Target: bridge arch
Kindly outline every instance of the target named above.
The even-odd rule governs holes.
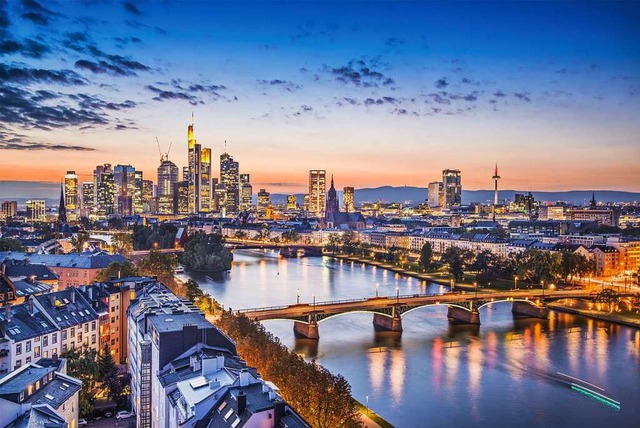
[[[516,302],[522,302],[530,304],[530,305],[535,307],[539,306],[536,300],[526,299],[512,298],[508,298],[510,299],[502,299],[489,301],[485,302],[478,306],[478,310],[486,306],[497,303],[501,303],[505,302],[509,303]]]
[[[336,313],[325,316],[320,316],[317,322],[320,323],[332,318],[338,317],[339,316],[357,313],[377,314],[379,315],[391,318],[394,318],[390,307],[389,314],[384,311],[376,310],[355,310]]]
[[[449,307],[455,307],[471,312],[471,309],[463,305],[458,304],[454,303],[442,302],[437,303],[433,302],[435,303],[428,303],[421,305],[413,307],[401,313],[401,317],[407,314],[416,310],[421,309],[428,306],[443,306],[448,308]]]

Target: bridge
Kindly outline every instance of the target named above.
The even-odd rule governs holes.
[[[479,309],[487,305],[504,302],[512,304],[512,312],[524,316],[547,319],[548,313],[547,302],[564,299],[593,299],[598,293],[585,290],[546,291],[542,290],[513,290],[478,294],[455,292],[440,294],[424,294],[402,295],[346,300],[319,302],[260,308],[242,309],[237,311],[257,321],[283,319],[294,321],[294,333],[298,338],[319,339],[318,323],[330,318],[352,312],[365,312],[373,314],[373,323],[375,331],[402,331],[402,316],[414,310],[427,306],[443,305],[448,307],[447,315],[450,321],[480,325]],[[628,297],[632,294],[619,294],[620,297]]]
[[[322,256],[323,252],[323,247],[319,245],[288,243],[278,243],[258,241],[236,240],[228,238],[226,240],[226,247],[231,250],[240,249],[276,249],[280,250],[280,254],[285,257],[293,257]]]

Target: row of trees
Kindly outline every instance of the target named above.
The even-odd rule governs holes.
[[[246,361],[248,365],[256,367],[263,377],[272,381],[280,387],[283,398],[297,410],[313,427],[324,428],[361,426],[358,410],[352,397],[350,384],[340,375],[334,375],[314,362],[307,362],[302,358],[289,350],[259,322],[251,320],[244,315],[224,311],[216,325],[227,333],[236,343],[238,352]]]
[[[108,344],[99,352],[92,349],[82,350],[72,349],[62,353],[61,357],[67,359],[67,374],[82,381],[82,387],[79,394],[79,414],[83,417],[88,417],[92,415],[97,391],[99,385],[106,390],[108,398],[116,402],[119,407],[126,405],[128,396],[130,392],[130,374],[119,372]]]
[[[96,278],[97,281],[106,281],[115,278],[122,278],[132,276],[157,276],[158,280],[169,287],[175,294],[181,294],[180,284],[175,279],[174,273],[178,263],[176,255],[163,253],[157,250],[153,250],[136,265],[129,261],[121,263],[113,262],[106,268],[100,271]]]
[[[190,236],[184,247],[184,252],[181,260],[187,270],[199,272],[219,272],[231,269],[231,264],[233,259],[233,255],[225,246],[225,238],[220,234],[210,234],[200,231]]]
[[[200,287],[193,279],[189,279],[184,285],[185,292],[185,296],[190,300],[201,310],[206,313],[214,315],[220,312],[222,309],[221,305],[209,294],[204,292]]]
[[[174,224],[164,223],[156,227],[135,226],[133,230],[132,243],[134,250],[146,250],[154,248],[158,248],[165,249],[174,248],[175,244],[175,239],[177,232],[177,228]]]

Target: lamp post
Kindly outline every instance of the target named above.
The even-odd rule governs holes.
[[[316,301],[316,297],[314,293],[313,295],[313,311],[315,312]]]
[[[379,295],[379,284],[376,284],[376,295],[374,296],[378,297]]]
[[[518,277],[516,274],[514,277],[514,289],[517,290],[517,285]]]
[[[399,304],[399,287],[396,287],[396,294],[397,300],[397,304]]]
[[[366,407],[366,414],[370,413],[369,412],[368,403],[369,399],[368,395],[369,394],[365,395]]]
[[[454,291],[455,282],[453,278],[450,281],[450,290],[453,291]]]
[[[542,293],[543,298],[544,300],[545,289],[544,280],[541,281]]]
[[[301,303],[300,302],[300,291],[298,287],[297,292],[297,304]]]
[[[477,297],[478,283],[476,282],[474,282],[475,291],[475,295],[474,298],[477,299]]]

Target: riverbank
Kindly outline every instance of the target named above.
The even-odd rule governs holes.
[[[616,313],[611,313],[593,310],[572,308],[573,307],[568,307],[559,303],[554,302],[548,304],[549,309],[555,310],[557,311],[580,315],[591,318],[627,326],[640,329],[640,318],[637,318]]]
[[[356,400],[356,407],[359,411],[361,416],[360,420],[364,425],[365,428],[394,428],[394,426],[379,415],[369,408],[365,407],[363,404]]]

